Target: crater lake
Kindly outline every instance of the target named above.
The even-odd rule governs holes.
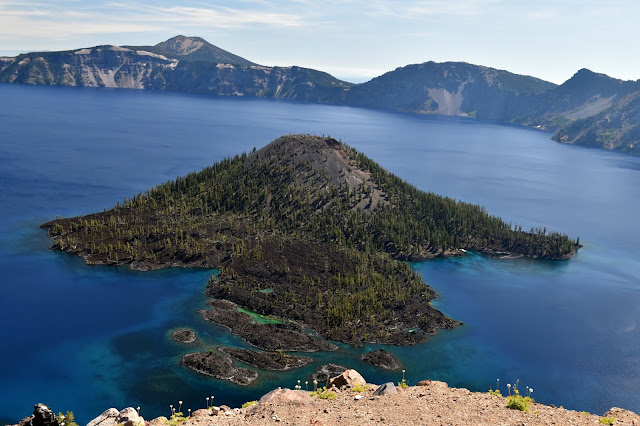
[[[380,345],[355,348],[340,344],[337,352],[312,354],[316,361],[303,368],[282,373],[265,371],[251,386],[242,387],[194,373],[179,364],[180,356],[194,349],[170,340],[171,331],[183,326],[193,328],[207,349],[222,345],[249,346],[226,330],[204,321],[196,311],[205,307],[204,289],[212,270],[174,269],[137,273],[125,267],[86,266],[81,258],[49,250],[50,241],[39,225],[56,217],[86,214],[115,206],[117,201],[230,156],[262,146],[286,133],[329,135],[346,142],[418,188],[485,206],[488,212],[527,229],[534,226],[578,236],[583,247],[571,260],[549,261],[469,254],[463,257],[431,260],[412,265],[439,294],[437,307],[466,325],[431,337],[427,343],[409,347],[385,347],[401,361],[409,384],[428,378],[477,391],[495,389],[498,378],[503,395],[509,382],[531,387],[538,402],[601,414],[614,405],[640,413],[640,260],[638,256],[640,195],[640,157],[554,143],[546,132],[461,118],[402,114],[383,111],[259,99],[228,98],[141,91],[20,86],[0,84],[0,254],[1,288],[0,421],[13,424],[32,412],[34,403],[43,402],[57,412],[71,410],[82,425],[109,408],[139,407],[145,419],[170,415],[169,405],[183,400],[183,409],[205,408],[205,397],[215,395],[215,404],[238,406],[279,386],[292,388],[300,379],[303,383],[317,367],[330,361],[358,369],[369,382],[401,381],[403,373],[382,371],[359,361],[359,355]]]

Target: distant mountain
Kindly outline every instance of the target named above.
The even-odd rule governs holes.
[[[427,113],[474,117],[518,124],[556,132],[553,139],[560,142],[577,144],[640,154],[640,109],[640,81],[622,81],[583,68],[560,86],[532,77],[519,75],[491,68],[456,62],[437,63],[428,62],[399,68],[350,89],[346,95],[346,102],[353,105],[389,109],[417,113]]]
[[[555,131],[554,140],[561,142],[622,151],[638,155],[640,151],[640,112],[638,105],[640,94],[640,81],[623,81],[582,68],[570,79],[558,87],[539,96],[536,105],[529,111],[513,121],[519,124]]]
[[[180,35],[153,46],[101,46],[61,52],[38,52],[18,55],[14,58],[0,57],[0,82],[28,84],[128,88],[176,91],[228,96],[268,97],[378,108],[414,113],[465,116],[517,124],[555,132],[554,140],[623,151],[640,155],[640,137],[636,129],[639,122],[636,104],[640,91],[640,81],[622,81],[583,68],[560,86],[540,79],[462,62],[426,63],[405,66],[358,85],[339,80],[324,72],[300,67],[273,67],[261,66],[217,47],[198,37],[187,37]]]
[[[143,50],[135,50],[114,46],[97,46],[72,51],[54,52],[37,52],[19,55],[11,61],[7,60],[0,69],[0,81],[14,83],[41,85],[51,85],[93,87],[110,87],[143,89],[151,74],[155,70],[164,69],[169,70],[177,66],[178,60]]]
[[[298,67],[271,67],[261,66],[225,51],[198,37],[178,36],[153,46],[100,46],[60,52],[37,52],[20,55],[14,58],[0,58],[0,82],[27,84],[167,90],[216,95],[247,96],[257,96],[333,103],[344,102],[344,92],[353,84],[339,80],[324,72]]]
[[[328,103],[342,103],[346,92],[353,84],[339,80],[324,72],[295,66],[291,67],[237,66],[226,64],[217,64],[202,62],[181,61],[170,71],[160,68],[156,68],[150,77],[145,88],[159,90],[165,90],[218,95],[262,97],[276,98]]]
[[[159,43],[152,47],[145,46],[141,47],[125,46],[134,50],[144,50],[185,61],[200,61],[245,66],[258,65],[254,63],[211,44],[205,40],[199,37],[188,37],[179,35],[164,42]]]
[[[535,106],[515,120],[520,124],[532,126],[539,126],[546,129],[556,130],[572,120],[585,118],[599,113],[615,104],[619,100],[627,95],[640,90],[640,83],[614,79],[603,74],[598,74],[586,69],[581,69],[570,79],[561,85],[537,97]]]
[[[368,82],[354,87],[347,94],[347,103],[355,105],[391,109],[410,112],[465,116],[471,116],[486,119],[509,121],[520,112],[524,112],[535,103],[535,96],[556,87],[553,83],[496,69],[459,62],[450,62],[442,63],[429,62],[421,64],[409,65],[387,73]]]
[[[640,156],[640,90],[617,100],[609,107],[594,115],[574,120],[562,127],[554,136],[554,140],[565,143],[573,143],[588,146],[622,151]]]

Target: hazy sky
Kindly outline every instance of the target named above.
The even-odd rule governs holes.
[[[350,81],[362,81],[404,65],[429,61],[463,61],[535,76],[558,83],[565,81],[582,67],[618,78],[640,80],[640,57],[637,45],[640,40],[640,1],[632,0],[276,0],[99,1],[95,0],[0,0],[0,54],[14,55],[22,51],[47,50],[63,50],[105,44],[154,44],[179,34],[201,36],[217,46],[255,62],[266,65],[297,65],[319,69]]]

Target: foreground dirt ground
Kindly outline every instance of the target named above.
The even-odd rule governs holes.
[[[506,398],[482,393],[475,393],[464,389],[450,388],[443,382],[431,381],[422,386],[398,389],[395,395],[372,396],[378,385],[367,385],[367,390],[360,392],[346,389],[337,391],[335,400],[324,400],[313,397],[311,401],[302,397],[300,401],[280,400],[259,403],[244,409],[223,409],[215,415],[213,410],[199,410],[187,421],[186,426],[231,425],[374,425],[382,424],[391,425],[603,425],[600,421],[603,417],[615,418],[615,425],[640,425],[640,417],[634,413],[614,407],[602,416],[574,411],[534,403],[529,413],[506,408]]]

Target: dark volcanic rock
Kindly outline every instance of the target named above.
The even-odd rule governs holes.
[[[380,368],[388,370],[397,370],[400,366],[398,362],[394,356],[389,352],[383,349],[379,349],[364,354],[360,357],[363,362],[367,363]]]
[[[242,338],[258,348],[269,351],[279,350],[284,351],[307,352],[328,351],[337,350],[336,346],[321,338],[309,335],[304,332],[301,326],[290,322],[279,324],[256,324],[249,315],[238,311],[238,306],[230,301],[215,299],[206,303],[213,309],[201,311],[204,318],[230,329],[232,333]]]
[[[287,354],[281,351],[273,352],[263,352],[246,349],[226,347],[220,347],[220,351],[233,357],[247,364],[264,370],[279,371],[283,371],[291,369],[299,368],[313,361],[313,359],[309,357]]]
[[[53,411],[43,404],[39,403],[34,406],[34,415],[33,419],[31,423],[32,426],[58,426],[59,423]]]
[[[327,364],[322,366],[313,373],[312,378],[320,383],[328,382],[327,380],[340,374],[349,369],[349,368],[341,365],[333,364]]]
[[[306,135],[285,135],[253,153],[237,156],[139,195],[109,211],[68,219],[60,218],[42,225],[53,239],[53,249],[80,255],[90,264],[129,264],[133,267],[200,266],[219,267],[220,273],[210,278],[205,294],[213,299],[203,317],[224,326],[260,349],[311,352],[337,349],[327,339],[353,344],[371,343],[405,345],[419,344],[440,329],[449,329],[460,325],[429,304],[437,295],[404,260],[425,256],[447,256],[470,250],[508,253],[545,258],[561,258],[572,255],[576,243],[563,234],[514,230],[507,224],[478,207],[421,191],[388,172],[367,157],[335,139]],[[238,305],[264,316],[238,312]],[[415,228],[407,234],[404,226]],[[269,317],[282,318],[274,323]]]
[[[187,354],[182,357],[181,363],[191,369],[199,373],[220,379],[227,380],[240,385],[247,385],[254,381],[258,376],[257,372],[247,369],[233,366],[231,359],[228,357],[208,352],[202,353],[193,353]]]
[[[34,406],[34,411],[33,415],[25,418],[18,423],[18,426],[59,426],[60,424],[56,416],[52,410],[48,407],[41,403],[39,403]]]
[[[197,339],[195,332],[193,330],[184,328],[186,329],[178,329],[172,333],[172,337],[176,342],[183,343],[187,344],[195,342]]]

